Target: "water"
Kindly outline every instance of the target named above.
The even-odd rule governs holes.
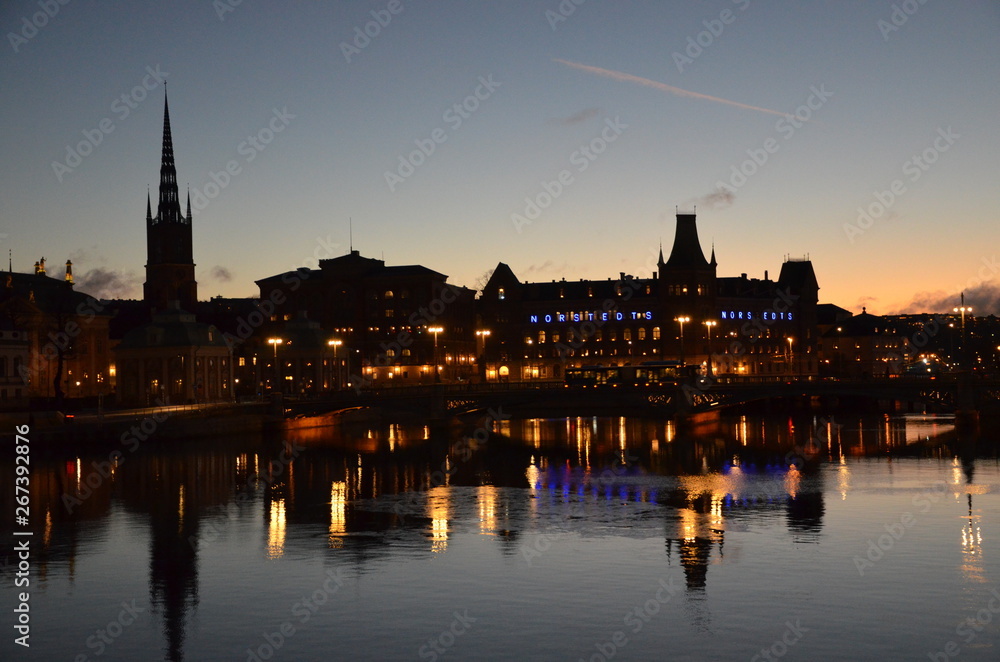
[[[15,574],[9,566],[0,582],[4,630],[0,658],[35,660],[589,660],[886,659],[1000,659],[1000,468],[991,439],[960,440],[948,419],[871,417],[836,420],[758,416],[735,418],[685,432],[664,421],[584,418],[501,422],[478,448],[456,435],[443,442],[422,425],[348,425],[345,429],[291,433],[279,439],[236,439],[143,445],[112,469],[106,452],[34,454],[30,649],[14,645]],[[0,466],[0,490],[13,494],[13,464]],[[5,499],[4,521],[14,522],[13,504]]]

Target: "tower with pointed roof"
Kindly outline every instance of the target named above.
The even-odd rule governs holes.
[[[165,93],[161,164],[157,214],[153,215],[148,192],[146,219],[147,247],[146,278],[143,288],[145,302],[151,309],[161,311],[167,309],[171,301],[178,301],[181,308],[193,312],[197,301],[197,287],[192,250],[192,219],[190,197],[188,193],[186,215],[181,211],[174,159],[168,104]]]
[[[661,297],[667,306],[678,314],[694,317],[699,324],[713,315],[717,290],[717,263],[713,244],[711,261],[706,260],[698,235],[695,213],[677,213],[674,241],[668,258],[664,261],[661,246],[658,264]]]

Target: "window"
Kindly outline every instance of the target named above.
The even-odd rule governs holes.
[[[656,326],[658,327],[653,327],[652,332],[652,339],[655,340],[660,340],[661,335],[661,331],[660,327]]]
[[[543,345],[546,341],[546,333],[544,330],[540,330],[538,334],[538,343]]]
[[[499,288],[498,291],[498,300],[505,300],[505,292],[504,288]]]
[[[632,338],[631,329],[627,328],[623,330],[623,340],[626,341],[631,341]]]
[[[384,299],[389,300],[393,299],[394,295],[393,291],[389,290],[387,290],[384,294]]]
[[[640,327],[638,330],[637,334],[638,340],[642,341],[646,339],[646,331],[644,327]]]

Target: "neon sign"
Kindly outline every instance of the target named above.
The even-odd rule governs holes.
[[[529,316],[529,323],[535,324],[540,323],[551,323],[582,322],[586,321],[597,322],[622,321],[653,321],[653,311],[633,311],[629,312],[609,311],[583,312],[558,313],[539,315],[533,314]]]
[[[765,311],[759,314],[752,311],[739,311],[731,310],[729,311],[721,311],[720,316],[722,320],[746,320],[761,319],[765,321],[775,321],[780,320],[793,321],[793,312],[785,312]]]

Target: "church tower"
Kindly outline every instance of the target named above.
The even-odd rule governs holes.
[[[165,92],[162,150],[158,204],[156,216],[152,215],[150,198],[148,193],[146,218],[147,248],[146,279],[143,287],[145,303],[153,310],[166,310],[171,301],[179,301],[180,308],[193,313],[197,302],[197,287],[192,251],[192,222],[190,194],[187,199],[187,214],[182,216],[177,183],[167,99]]]

